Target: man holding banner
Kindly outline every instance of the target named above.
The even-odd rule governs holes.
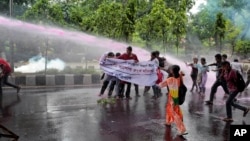
[[[132,53],[132,47],[130,46],[128,47],[127,48],[126,53],[125,53],[118,57],[118,59],[127,60],[134,60],[134,63],[138,63],[139,61],[137,57],[137,55]],[[127,86],[126,92],[125,92],[127,100],[128,99],[133,99],[130,96],[131,83],[130,82],[126,82]],[[120,85],[117,87],[120,87],[119,91],[120,90],[118,95],[121,95],[118,97],[123,97],[122,90],[124,89],[125,85],[125,83],[121,82],[117,85]],[[139,88],[137,84],[134,84],[136,93],[136,96],[140,96],[139,93]]]
[[[100,62],[100,67],[105,73],[106,74],[116,77],[117,82],[116,89],[116,96],[119,96],[119,99],[123,97],[122,89],[119,87],[126,87],[120,82],[124,82],[128,83],[128,86],[126,92],[126,97],[127,99],[131,99],[130,95],[130,91],[131,83],[136,84],[137,93],[138,95],[138,85],[145,86],[151,86],[155,85],[157,78],[156,67],[154,63],[155,62],[149,61],[138,62],[137,56],[134,54],[132,54],[132,49],[133,48],[129,47],[127,49],[127,53],[123,54],[121,58],[121,59],[110,58],[104,59],[106,60],[101,63]]]

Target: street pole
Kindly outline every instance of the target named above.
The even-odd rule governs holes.
[[[10,19],[12,17],[13,9],[13,0],[9,0],[9,13]]]
[[[48,40],[47,38],[46,44],[46,48],[45,52],[46,50],[45,55],[45,77],[47,73],[47,61],[48,49],[49,43],[48,45]]]
[[[12,40],[12,34],[10,30],[10,49],[11,47],[10,52],[11,50],[10,59],[10,63],[12,70],[13,73],[14,71],[14,42]],[[11,18],[12,17],[13,9],[13,0],[9,0],[9,17]]]

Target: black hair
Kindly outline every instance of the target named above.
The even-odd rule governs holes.
[[[177,65],[172,65],[171,68],[173,72],[173,76],[176,78],[178,78],[180,76],[179,71],[180,71],[180,67]]]
[[[216,58],[221,60],[222,58],[221,54],[216,54],[215,57]]]
[[[114,53],[112,52],[110,52],[106,55],[109,57],[113,57],[114,55]]]
[[[130,45],[129,47],[128,45],[127,50],[132,51],[132,47]]]
[[[224,66],[229,65],[230,67],[230,62],[226,61],[224,61],[224,63],[223,61],[221,65]]]
[[[157,57],[157,53],[154,51],[150,53],[152,54],[151,55],[155,57]]]
[[[227,58],[227,55],[225,54],[223,54],[222,57]]]
[[[239,62],[239,60],[238,59],[234,59],[234,62]]]
[[[117,57],[118,57],[122,54],[119,52],[118,52],[114,55]]]
[[[201,61],[207,62],[206,61],[206,60],[203,56],[201,59]]]
[[[154,51],[157,56],[161,55],[160,54],[160,52],[158,51]]]

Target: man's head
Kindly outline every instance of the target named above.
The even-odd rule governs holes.
[[[215,57],[216,62],[221,62],[222,61],[222,57],[221,54],[216,54]]]
[[[115,57],[119,57],[121,54],[122,53],[118,52],[115,54]]]
[[[227,61],[227,56],[228,55],[224,54],[222,56],[222,61]]]
[[[126,51],[128,55],[132,54],[132,47],[130,46],[128,46]]]
[[[194,57],[193,60],[194,63],[198,63],[198,58],[196,57]]]
[[[155,51],[156,57],[159,57],[160,56],[160,52],[159,51]]]
[[[154,52],[151,52],[151,58],[153,59],[157,57],[155,50]]]
[[[239,60],[238,59],[234,59],[234,62],[239,62]]]
[[[115,56],[113,52],[109,52],[107,55],[108,58],[113,58]]]
[[[222,63],[222,68],[223,70],[227,70],[231,69],[231,67],[230,62],[226,61],[225,61],[223,62]]]
[[[201,64],[204,65],[206,64],[206,60],[203,56],[201,59]]]

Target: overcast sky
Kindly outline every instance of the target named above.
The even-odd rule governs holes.
[[[199,11],[199,7],[201,4],[205,4],[206,2],[206,0],[195,0],[195,4],[191,10],[189,11],[194,14],[198,12]]]

